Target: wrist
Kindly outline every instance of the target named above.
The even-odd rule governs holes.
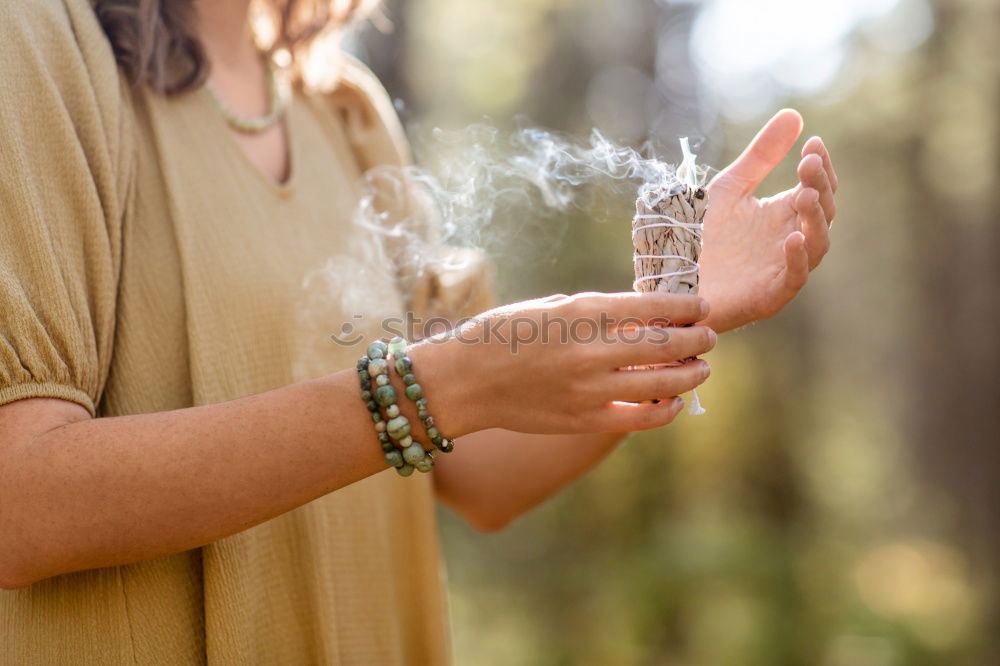
[[[488,420],[485,413],[485,403],[477,393],[477,384],[473,379],[468,367],[456,353],[459,341],[453,337],[446,340],[426,340],[408,347],[407,354],[413,362],[415,376],[429,402],[429,408],[438,429],[442,435],[454,439],[488,427]],[[416,413],[416,408],[412,401],[405,401],[406,408]],[[398,377],[394,377],[392,382],[402,384]]]
[[[705,326],[710,328],[718,334],[721,334],[740,327],[757,319],[748,312],[730,313],[721,313],[717,314],[713,309],[707,318],[694,324],[697,326]]]

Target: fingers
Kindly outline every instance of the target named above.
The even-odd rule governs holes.
[[[794,202],[794,207],[798,215],[800,228],[805,238],[805,246],[808,253],[808,265],[810,270],[818,265],[828,250],[830,245],[828,219],[826,214],[820,203],[820,196],[815,190],[808,188],[800,191],[796,196]]]
[[[803,187],[816,190],[819,195],[819,201],[824,211],[827,221],[831,221],[836,213],[833,187],[824,167],[822,158],[816,154],[810,154],[803,158],[798,167],[798,174]]]
[[[802,130],[803,121],[798,112],[791,109],[784,109],[776,114],[760,131],[745,150],[723,173],[740,182],[743,187],[743,194],[752,193],[764,178],[776,167],[792,148]]]
[[[784,242],[785,266],[785,273],[783,277],[784,287],[788,292],[785,298],[789,299],[799,292],[807,282],[809,271],[809,256],[806,247],[806,239],[802,232],[796,231],[789,235]]]
[[[624,433],[654,429],[671,423],[684,408],[684,401],[678,397],[671,400],[666,400],[656,403],[648,402],[639,404],[633,403],[613,403],[601,411],[594,424],[599,431]]]
[[[819,154],[823,161],[823,167],[826,172],[831,184],[834,194],[837,190],[840,183],[832,163],[832,159],[826,146],[820,137],[814,136],[809,139],[803,146],[802,155],[804,157],[810,154]]]
[[[699,297],[691,295],[680,295],[661,292],[641,293],[630,292],[618,293],[606,293],[588,292],[575,295],[566,301],[564,313],[571,319],[592,318],[595,322],[602,321],[611,325],[620,325],[625,322],[639,325],[660,324],[679,325],[693,323],[703,320],[708,314],[708,302]]]
[[[636,402],[669,398],[694,389],[706,380],[711,372],[709,366],[704,360],[694,359],[677,366],[648,369],[622,370],[617,372],[607,381],[607,385],[603,387],[614,400]]]
[[[644,327],[620,331],[616,334],[613,342],[606,347],[607,356],[604,360],[608,367],[617,368],[633,365],[645,365],[671,363],[704,354],[713,349],[717,341],[717,335],[710,327]]]

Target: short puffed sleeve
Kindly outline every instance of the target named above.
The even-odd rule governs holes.
[[[113,343],[123,220],[130,201],[132,153],[127,97],[109,45],[87,0],[27,0],[0,3],[0,276],[0,405],[29,397],[61,398],[80,404],[94,414],[107,378]]]

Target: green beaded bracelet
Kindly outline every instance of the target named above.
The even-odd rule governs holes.
[[[368,356],[362,356],[359,360],[357,365],[362,399],[371,414],[380,445],[384,453],[387,457],[387,463],[389,460],[388,455],[395,450],[395,449],[386,431],[387,429],[386,423],[373,400],[373,395],[371,391],[371,382],[369,373],[367,369],[370,360]]]
[[[397,391],[389,382],[389,370],[386,358],[388,346],[381,340],[373,342],[368,348],[367,354],[359,358],[357,365],[362,399],[371,415],[386,463],[402,476],[410,476],[415,469],[424,472],[429,472],[434,464],[434,453],[426,450],[410,436],[410,427],[408,419],[400,414],[397,402]],[[385,408],[384,417],[380,408]]]
[[[415,403],[418,410],[418,415],[431,441],[437,449],[444,453],[450,453],[454,448],[454,441],[443,436],[435,426],[435,422],[428,409],[428,401],[423,395],[423,388],[417,383],[413,368],[412,360],[405,354],[408,344],[402,337],[396,336],[388,343],[387,349],[394,361],[393,366],[405,385],[404,393],[407,398]]]

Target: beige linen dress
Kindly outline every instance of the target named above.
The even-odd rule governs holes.
[[[329,336],[347,322],[375,334],[373,317],[357,322],[358,304],[380,304],[374,315],[400,314],[409,296],[397,288],[391,261],[370,261],[369,233],[352,222],[365,169],[407,160],[404,137],[389,100],[376,79],[360,65],[347,59],[336,91],[319,97],[297,91],[287,113],[292,174],[284,186],[268,180],[244,157],[204,89],[170,99],[125,86],[108,43],[87,0],[28,0],[0,3],[0,404],[34,396],[59,398],[79,403],[98,417],[152,412],[225,401],[352,367],[361,349],[334,345]],[[239,534],[198,549],[146,562],[64,575],[13,591],[0,591],[0,664],[144,663],[297,664],[440,664],[449,662],[448,625],[430,474],[403,479],[387,470]],[[417,286],[424,297],[438,290],[431,275]]]

